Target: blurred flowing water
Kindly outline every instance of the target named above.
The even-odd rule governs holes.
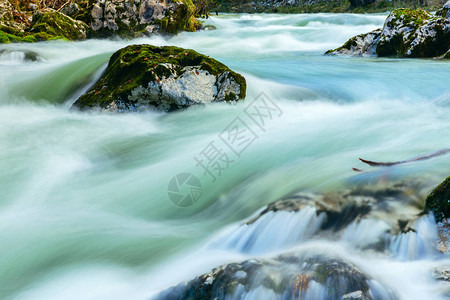
[[[156,37],[133,40],[93,40],[69,43],[56,41],[43,43],[0,45],[0,74],[0,299],[149,299],[154,293],[205,272],[223,263],[242,260],[278,248],[293,246],[289,236],[280,236],[280,246],[264,242],[264,229],[255,229],[261,236],[251,249],[239,247],[239,233],[250,234],[238,228],[240,223],[268,203],[300,190],[319,192],[332,191],[352,182],[375,181],[385,178],[420,178],[433,186],[449,175],[450,161],[448,155],[373,173],[357,175],[350,168],[370,168],[359,163],[358,157],[385,161],[400,160],[450,147],[450,69],[447,61],[425,60],[333,57],[323,56],[324,51],[339,46],[352,36],[381,27],[386,15],[317,14],[313,15],[265,15],[223,15],[206,20],[218,30],[182,34],[171,38]],[[248,85],[247,100],[236,105],[217,104],[169,114],[146,113],[117,115],[69,112],[70,106],[102,73],[111,54],[124,46],[138,43],[179,46],[194,49],[219,60],[246,77]],[[344,253],[373,277],[384,282],[403,299],[439,299],[438,286],[428,276],[430,269],[449,261],[428,256],[428,251],[415,251],[414,242],[404,237],[394,240],[392,247],[397,255],[373,256],[336,242],[336,251]],[[245,109],[262,91],[283,112],[262,130],[248,119],[242,119],[259,136],[239,157],[227,151],[234,162],[214,181],[197,166],[194,158],[212,141],[226,150],[219,136],[235,118],[245,116]],[[202,183],[202,195],[195,205],[180,209],[168,200],[167,189],[170,179],[182,172],[193,173]],[[353,228],[347,236],[364,235],[369,230],[383,230],[383,224]],[[222,247],[205,247],[210,239],[219,239],[228,230],[232,230]],[[273,217],[271,223],[281,222],[285,226],[304,226],[304,221]],[[424,218],[419,225],[422,231],[436,231],[432,221]],[[314,227],[296,234],[305,240],[314,233]],[[36,52],[37,61],[25,60],[27,51]],[[419,246],[427,250],[430,246],[424,238]],[[333,246],[322,240],[323,249]]]

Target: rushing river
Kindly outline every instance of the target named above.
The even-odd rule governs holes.
[[[372,169],[359,162],[358,157],[384,161],[400,160],[450,147],[450,66],[448,61],[396,59],[332,57],[322,55],[326,50],[338,47],[350,37],[382,26],[386,15],[317,14],[313,15],[230,15],[214,17],[208,20],[217,30],[181,34],[169,39],[157,37],[129,41],[93,40],[69,43],[59,42],[1,45],[0,72],[0,299],[148,299],[157,292],[211,270],[221,264],[267,254],[272,248],[262,240],[254,253],[231,247],[211,247],[209,241],[217,239],[269,203],[297,191],[326,192],[355,181],[388,178],[421,178],[433,186],[449,175],[450,164],[449,155],[397,167],[390,170],[358,175],[351,168]],[[102,73],[111,53],[133,43],[148,43],[156,45],[175,45],[196,50],[219,60],[246,77],[248,85],[247,100],[236,105],[217,104],[169,114],[146,113],[114,115],[68,111],[71,105]],[[348,256],[361,268],[396,292],[404,300],[443,299],[438,286],[429,276],[431,268],[450,262],[448,258],[422,257],[420,251],[414,260],[392,258],[389,254],[370,255],[343,245],[320,244]],[[168,184],[175,175],[184,172],[194,174],[201,182],[201,196],[193,206],[182,208],[175,206],[168,198]],[[227,148],[220,136],[237,116],[258,136],[238,156]],[[213,180],[195,161],[212,141],[234,161]],[[262,92],[278,108],[277,114],[261,129],[245,113],[245,109]],[[26,61],[23,50],[36,52],[37,62]],[[432,220],[424,219],[424,230],[435,230]]]

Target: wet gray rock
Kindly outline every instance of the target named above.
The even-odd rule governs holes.
[[[287,254],[271,259],[253,259],[238,263],[232,263],[221,266],[186,283],[182,283],[159,294],[155,299],[169,300],[174,299],[242,299],[258,290],[260,294],[269,298],[286,299],[343,299],[344,295],[349,299],[374,299],[372,288],[370,283],[371,279],[359,270],[356,266],[337,257],[333,257],[317,254],[298,254]],[[384,295],[389,295],[385,300],[397,298],[387,289],[383,289]]]
[[[65,6],[60,10],[61,13],[66,15],[72,18],[74,18],[80,13],[80,9],[78,5],[78,4],[72,2]]]
[[[353,37],[342,46],[336,49],[327,51],[326,54],[329,55],[337,55],[360,56],[371,56],[376,55],[376,46],[380,38],[382,29],[377,29],[373,31],[366,34],[363,34]]]
[[[351,293],[343,295],[343,300],[362,300],[366,299],[362,291],[356,291]]]
[[[342,229],[354,221],[362,219],[381,212],[388,214],[392,211],[398,209],[402,209],[407,213],[403,215],[404,219],[392,220],[391,218],[392,233],[404,232],[408,231],[412,222],[416,220],[417,216],[420,212],[420,208],[423,203],[422,196],[418,193],[413,191],[423,188],[422,183],[417,181],[403,181],[390,183],[383,186],[378,186],[374,185],[355,187],[346,191],[326,194],[311,194],[299,193],[274,202],[266,206],[260,214],[246,223],[251,224],[263,216],[270,212],[285,211],[298,211],[306,207],[311,206],[315,208],[318,214],[324,213],[327,221],[322,224],[321,229],[337,231]],[[405,210],[406,205],[411,207]]]
[[[450,282],[450,265],[446,265],[446,266],[439,267],[435,269],[434,269],[432,274],[434,279],[442,281],[445,281]]]

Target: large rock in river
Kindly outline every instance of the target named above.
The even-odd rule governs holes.
[[[339,55],[377,55],[381,57],[387,56],[406,57],[439,57],[444,55],[450,48],[450,20],[439,16],[435,16],[423,10],[401,9],[397,9],[388,16],[381,31],[375,31],[362,35],[357,36],[351,39],[341,47],[327,52],[326,54]]]
[[[450,218],[450,177],[449,177],[431,192],[432,193],[427,197],[425,207],[425,211],[432,211],[434,214],[437,221],[442,220],[442,218]]]
[[[416,57],[435,57],[444,54],[450,47],[450,20],[433,16],[429,13],[423,10],[398,9],[389,15],[385,22],[381,36],[377,46],[376,51],[379,56],[393,56]]]
[[[389,300],[398,298],[390,290],[365,274],[354,265],[338,257],[334,257],[327,254],[321,254],[319,249],[315,249],[315,254],[308,251],[286,254],[270,259],[253,259],[237,263],[232,263],[220,266],[205,274],[201,275],[186,283],[182,283],[163,292],[152,299],[158,300],[193,299],[215,299],[219,300],[234,299],[313,299],[317,300],[334,299],[378,299]]]
[[[160,47],[148,45],[133,45],[122,49],[113,54],[105,72],[98,82],[85,94],[74,103],[73,107],[82,110],[96,109],[106,111],[118,112],[152,110],[161,111],[171,111],[197,104],[205,104],[213,102],[234,102],[245,98],[246,84],[245,78],[218,61],[195,51],[171,46]]]

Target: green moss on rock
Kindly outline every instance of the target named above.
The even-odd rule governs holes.
[[[400,20],[401,20],[402,23],[412,25],[416,28],[424,24],[426,20],[427,20],[433,17],[430,13],[424,10],[420,9],[415,10],[413,9],[403,8],[405,9],[397,9],[392,12],[392,14],[396,17],[391,21],[395,23]]]
[[[425,208],[425,212],[432,211],[437,221],[441,221],[443,217],[446,218],[450,218],[450,176],[447,179],[434,189],[430,195],[426,199]]]
[[[33,15],[33,21],[29,32],[33,34],[42,33],[46,34],[47,39],[53,39],[58,37],[69,40],[80,40],[86,38],[86,33],[89,27],[84,22],[75,20],[63,14],[51,9],[49,9],[43,12],[38,12]]]
[[[376,48],[376,52],[378,56],[417,57],[435,57],[440,56],[446,52],[450,47],[450,20],[434,16],[423,10],[401,9],[397,9],[388,16],[384,25],[381,37]]]
[[[160,25],[161,31],[165,33],[174,34],[183,31],[195,31],[200,28],[200,24],[198,20],[194,17],[196,10],[195,6],[191,0],[182,0],[173,12],[168,11],[166,17],[159,20],[155,20],[156,24]]]
[[[162,84],[167,83],[167,86],[174,86],[174,82],[182,77],[184,73],[191,72],[185,76],[191,76],[191,80],[196,80],[195,76],[211,79],[215,78],[214,86],[210,86],[211,90],[215,89],[217,95],[223,86],[224,82],[220,82],[219,78],[230,80],[238,84],[238,90],[223,90],[223,100],[217,100],[218,96],[205,102],[220,101],[235,101],[245,98],[246,86],[245,78],[231,70],[226,66],[216,60],[192,50],[170,46],[160,47],[149,45],[132,45],[115,52],[110,59],[107,69],[101,79],[84,95],[77,100],[73,106],[80,109],[99,108],[105,110],[123,111],[138,110],[149,106],[159,108],[164,107],[160,110],[171,111],[201,102],[191,96],[181,102],[173,99],[172,91],[160,92],[163,88]],[[145,100],[145,105],[137,99],[136,92]],[[146,90],[152,85],[153,90]],[[164,106],[160,102],[165,102]],[[117,109],[117,105],[122,107]]]

